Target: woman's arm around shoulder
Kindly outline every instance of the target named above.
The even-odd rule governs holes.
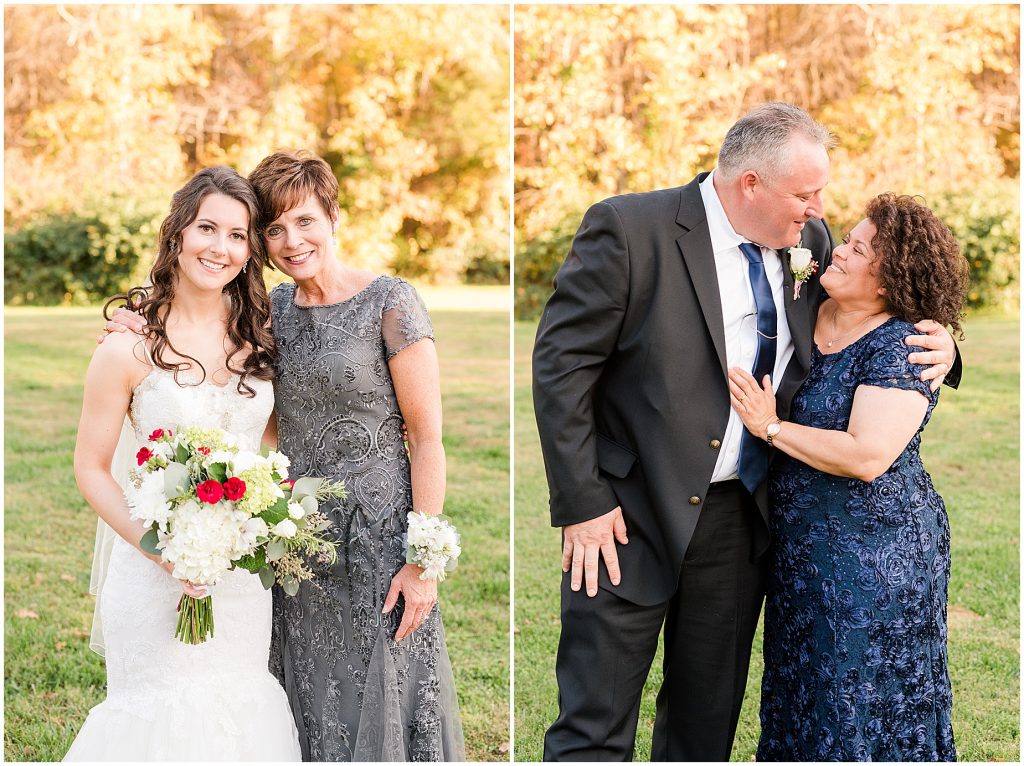
[[[920,427],[927,413],[931,397],[935,396],[928,383],[920,380],[920,366],[908,363],[903,343],[903,323],[896,323],[881,330],[873,353],[866,360],[854,395],[849,422],[845,431],[815,428],[785,421],[771,440],[772,445],[805,464],[829,474],[854,478],[869,482],[886,472],[905,449]],[[742,369],[734,368],[729,372],[732,404],[751,433],[765,440],[768,425],[778,420],[770,386],[766,389],[756,385],[752,376]]]

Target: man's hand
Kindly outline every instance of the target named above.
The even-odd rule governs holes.
[[[915,328],[925,334],[905,337],[905,343],[909,346],[919,346],[930,350],[910,353],[907,360],[913,364],[930,365],[920,376],[922,381],[931,381],[931,391],[937,391],[955,360],[955,345],[952,337],[945,327],[932,320],[923,320],[915,324]]]
[[[405,604],[403,616],[394,638],[395,642],[400,641],[420,627],[437,601],[437,581],[433,579],[422,580],[418,577],[423,573],[424,569],[416,564],[405,564],[393,578],[383,606],[383,613],[388,614],[397,603],[399,595],[403,596]]]
[[[129,331],[137,333],[141,333],[146,323],[142,316],[137,313],[124,308],[118,308],[112,313],[111,318],[106,323],[104,327],[104,332],[98,337],[98,343],[102,343],[108,333],[119,332],[121,333]]]
[[[580,523],[568,525],[563,529],[563,547],[562,566],[563,572],[571,571],[571,589],[579,592],[585,574],[588,597],[596,596],[598,588],[598,555],[603,556],[612,585],[620,584],[620,573],[615,542],[625,545],[628,541],[626,526],[622,516],[621,507],[617,507],[602,516]]]

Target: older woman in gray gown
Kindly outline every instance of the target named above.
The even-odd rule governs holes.
[[[401,279],[375,275],[344,265],[336,258],[334,237],[338,224],[338,184],[328,164],[313,155],[278,153],[265,158],[249,177],[262,207],[261,227],[273,265],[295,280],[272,290],[273,330],[279,354],[275,383],[278,448],[290,457],[295,475],[315,475],[346,482],[348,498],[326,506],[340,554],[334,565],[317,569],[313,581],[304,583],[294,598],[275,592],[272,664],[291,700],[305,760],[448,761],[465,759],[458,708],[437,600],[436,580],[420,579],[423,569],[406,561],[407,514],[414,509],[429,515],[441,513],[445,488],[445,458],[441,440],[441,408],[438,366],[430,320],[415,289]],[[403,423],[408,431],[409,453],[404,448]]]

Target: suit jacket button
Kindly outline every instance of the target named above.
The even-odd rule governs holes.
[[[720,448],[721,444],[720,440],[716,439],[712,439],[710,443],[711,448],[716,450]]]
[[[699,505],[701,502],[701,498],[697,496],[691,496],[689,499],[689,504],[695,506]]]

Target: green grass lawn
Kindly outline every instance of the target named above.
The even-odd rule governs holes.
[[[960,759],[971,761],[1019,761],[1019,747],[1019,372],[1018,321],[995,317],[973,317],[966,322],[967,341],[960,344],[967,368],[959,391],[946,389],[924,437],[924,461],[949,510],[952,533],[952,573],[949,608],[949,659],[954,698],[953,725]],[[515,698],[516,760],[540,760],[544,730],[558,714],[554,664],[559,628],[560,533],[549,526],[546,485],[532,410],[530,387],[530,357],[536,325],[518,322],[515,329]],[[761,670],[761,628],[755,639],[746,697],[731,759],[752,761],[759,733],[758,711]],[[646,685],[640,716],[636,760],[649,759],[656,693],[661,681],[660,649]]]
[[[87,648],[94,600],[88,590],[96,517],[78,494],[72,471],[72,455],[81,403],[81,382],[101,325],[98,309],[6,309],[5,314],[5,718],[5,760],[60,761],[89,710],[105,696],[103,660]],[[448,481],[446,510],[464,536],[460,567],[440,587],[449,648],[459,694],[469,760],[506,760],[509,743],[509,473],[507,288],[465,289],[424,295],[434,321],[441,364]],[[474,307],[471,311],[460,305],[460,294]]]

